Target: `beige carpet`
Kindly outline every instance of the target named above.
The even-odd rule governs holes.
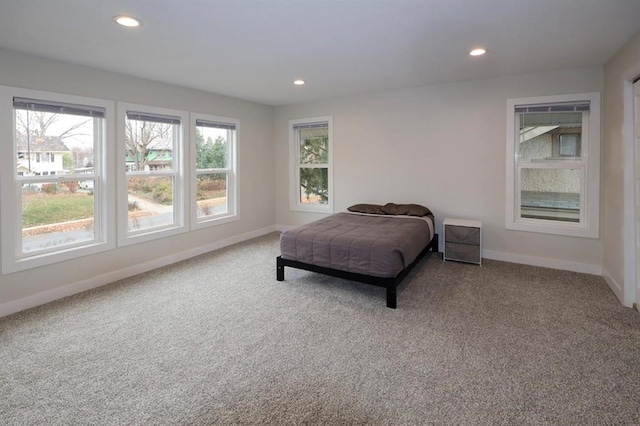
[[[28,425],[389,424],[576,424],[640,424],[640,314],[621,306],[601,277],[486,260],[482,267],[445,261],[432,254],[425,258],[400,286],[397,311],[386,308],[384,289],[286,268],[286,282],[275,281],[275,257],[278,253],[278,235],[274,234],[173,265],[54,303],[0,319],[0,425]]]

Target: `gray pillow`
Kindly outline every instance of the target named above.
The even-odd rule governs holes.
[[[388,203],[382,207],[383,214],[392,215],[398,215],[421,216],[425,216],[432,215],[431,211],[427,208],[423,206],[416,204],[402,204]]]
[[[379,205],[371,204],[356,204],[356,205],[349,206],[347,210],[351,212],[361,213],[374,214],[386,214],[383,210],[383,206]]]

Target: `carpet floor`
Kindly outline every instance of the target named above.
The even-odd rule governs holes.
[[[601,277],[488,260],[480,266],[443,261],[437,254],[429,254],[399,286],[397,310],[385,308],[385,289],[287,268],[284,282],[275,281],[275,257],[279,254],[277,234],[271,234],[0,319],[0,425],[195,425],[224,424],[362,424],[385,425],[444,424],[468,425],[514,424],[640,424],[640,314],[621,305]]]

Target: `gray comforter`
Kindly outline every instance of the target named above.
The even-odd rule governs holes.
[[[338,213],[311,223],[283,232],[280,241],[282,258],[334,269],[378,277],[394,277],[412,262],[431,240],[433,232],[433,223],[431,217],[421,217],[378,215],[368,215],[352,213]]]

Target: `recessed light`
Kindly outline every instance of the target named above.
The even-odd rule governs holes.
[[[480,56],[485,54],[486,52],[486,50],[482,48],[476,48],[469,52],[469,55],[474,56]]]
[[[294,80],[293,84],[296,85],[303,85],[307,83],[305,81],[301,79],[296,79],[298,80]]]
[[[119,24],[120,25],[127,27],[137,27],[141,25],[142,24],[141,20],[131,16],[121,15],[120,16],[116,16],[113,18],[115,22]]]

